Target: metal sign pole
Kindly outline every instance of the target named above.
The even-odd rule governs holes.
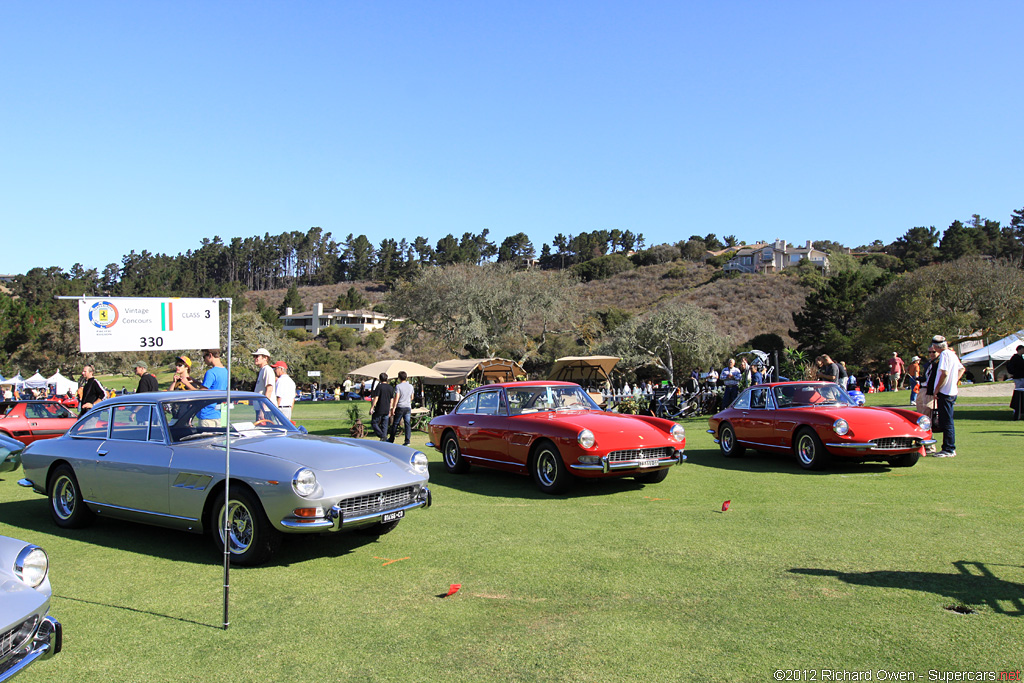
[[[232,360],[232,299],[227,297],[228,313],[227,374],[226,399],[225,410],[226,414],[225,427],[225,496],[223,537],[224,553],[224,581],[223,598],[224,602],[223,625],[224,630],[228,630],[229,622],[230,558],[230,437],[231,413],[231,382]]]

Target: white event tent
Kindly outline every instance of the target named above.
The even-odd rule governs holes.
[[[47,386],[47,379],[37,371],[36,373],[24,381],[24,386],[33,389],[45,389]]]
[[[55,387],[55,394],[59,396],[66,394],[69,390],[73,393],[77,390],[78,384],[73,380],[66,378],[59,371],[52,376],[46,379],[46,384]]]
[[[19,372],[16,376],[3,380],[2,385],[11,385],[20,390],[24,384],[24,379]]]
[[[1005,362],[1016,353],[1016,347],[1020,344],[1024,344],[1024,329],[1017,332],[975,351],[966,354],[960,359],[964,364],[998,362]]]

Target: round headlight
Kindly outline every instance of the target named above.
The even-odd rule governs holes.
[[[292,484],[294,492],[303,497],[307,497],[313,494],[317,487],[317,481],[315,473],[310,468],[304,468],[297,471],[294,476]]]
[[[595,443],[595,438],[593,433],[588,429],[583,429],[578,435],[578,442],[581,447],[588,449],[593,447]]]
[[[46,554],[39,546],[27,545],[17,556],[14,567],[14,573],[20,580],[32,587],[37,587],[45,580],[48,569],[48,559]]]
[[[426,455],[422,452],[416,451],[411,458],[411,466],[417,473],[424,474],[428,474],[428,460]]]
[[[847,421],[841,418],[834,421],[832,427],[833,431],[838,435],[842,436],[847,434],[849,430],[849,425]]]
[[[922,430],[928,431],[932,429],[932,424],[930,418],[923,415],[918,418],[917,423],[918,428]]]
[[[675,424],[670,430],[670,434],[673,439],[678,442],[682,442],[685,437],[685,431],[683,427],[679,424]]]

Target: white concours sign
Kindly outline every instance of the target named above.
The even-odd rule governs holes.
[[[112,352],[220,348],[219,312],[218,300],[197,298],[122,298],[97,297],[79,299],[80,343],[82,352]]]

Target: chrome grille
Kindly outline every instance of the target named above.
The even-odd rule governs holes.
[[[921,444],[919,439],[912,437],[890,437],[875,439],[871,442],[876,450],[894,450],[915,448],[920,447]]]
[[[401,488],[378,492],[341,500],[337,503],[345,517],[358,516],[389,510],[407,505],[412,504],[415,498],[415,487],[410,486]]]
[[[0,663],[14,652],[14,651],[23,646],[35,631],[38,620],[38,616],[34,615],[15,627],[0,635]]]
[[[607,456],[610,462],[617,462],[632,461],[647,458],[667,458],[673,455],[674,449],[670,447],[663,447],[661,448],[633,449],[616,451],[610,452]]]

